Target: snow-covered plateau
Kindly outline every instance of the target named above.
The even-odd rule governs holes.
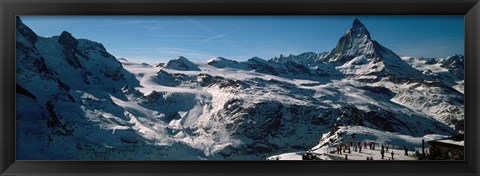
[[[266,60],[257,57],[241,62],[221,57],[213,58],[205,63],[192,62],[183,56],[165,63],[151,65],[114,57],[99,43],[84,39],[77,39],[65,30],[60,36],[42,37],[37,35],[17,17],[16,40],[16,144],[17,160],[236,160],[301,159],[301,153],[307,151],[319,153],[323,159],[338,159],[329,152],[331,146],[351,140],[352,133],[359,140],[405,147],[412,151],[422,146],[421,141],[460,134],[464,132],[464,57],[459,55],[442,58],[425,58],[401,57],[371,38],[367,28],[357,19],[331,52],[316,53],[308,52],[297,55],[281,56]],[[398,156],[398,159],[415,159],[408,156]],[[357,155],[357,159],[364,159],[369,155]],[[403,149],[393,148],[397,153]]]

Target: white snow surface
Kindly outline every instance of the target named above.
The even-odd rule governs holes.
[[[154,160],[243,159],[278,159],[297,160],[307,150],[320,154],[323,160],[342,159],[330,153],[329,146],[348,141],[354,132],[361,141],[374,141],[401,147],[406,146],[414,152],[421,143],[421,139],[435,139],[458,133],[455,122],[463,120],[463,91],[453,91],[462,89],[463,80],[447,80],[444,74],[441,83],[456,89],[451,90],[437,85],[436,80],[396,82],[390,77],[401,76],[424,77],[422,69],[429,68],[434,74],[445,73],[438,65],[427,65],[422,61],[406,58],[399,59],[396,54],[371,40],[366,28],[348,30],[346,36],[353,35],[354,41],[347,44],[350,49],[329,55],[310,53],[299,55],[304,61],[290,62],[294,57],[274,59],[268,61],[255,57],[245,62],[239,62],[220,57],[214,58],[205,63],[192,62],[182,56],[163,65],[153,66],[147,64],[131,62],[126,59],[117,59],[106,51],[102,44],[82,39],[70,39],[79,43],[71,51],[58,42],[59,37],[39,38],[33,43],[17,31],[17,43],[22,52],[17,52],[17,82],[26,92],[17,94],[17,121],[18,139],[29,139],[18,143],[19,159],[127,160],[138,159]],[[420,71],[415,73],[391,67],[398,64],[402,67],[408,63]],[[334,66],[327,62],[320,63],[324,58],[336,63],[342,56],[352,56],[349,60]],[[365,153],[348,156],[352,159],[365,159],[369,154]],[[399,159],[412,159],[411,157],[398,154]],[[307,59],[316,63],[303,65]],[[377,53],[382,57],[366,57]],[[378,157],[373,150],[370,156]],[[40,146],[30,151],[32,145]],[[376,80],[367,83],[361,80]],[[75,53],[67,57],[69,52]]]
[[[464,146],[464,141],[456,141],[448,139],[443,139],[445,140],[438,140],[438,142],[449,143],[447,144],[452,144],[460,146]]]

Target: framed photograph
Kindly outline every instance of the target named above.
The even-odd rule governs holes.
[[[271,1],[263,0],[241,1],[126,1],[1,1],[1,103],[1,155],[0,166],[2,175],[259,175],[426,175],[478,175],[478,110],[479,24],[480,7],[477,0],[457,2],[453,0],[433,1]]]

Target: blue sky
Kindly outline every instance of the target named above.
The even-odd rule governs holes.
[[[152,63],[164,62],[182,55],[193,61],[203,62],[217,56],[242,61],[249,59],[255,56],[266,59],[281,55],[298,54],[309,51],[316,52],[332,51],[339,39],[351,25],[355,18],[360,19],[370,32],[373,39],[400,55],[404,55],[420,57],[445,57],[451,55],[464,53],[464,16],[21,16],[22,21],[40,36],[53,36],[58,35],[64,30],[70,32],[74,37],[92,40],[103,44],[109,52],[118,58],[122,57],[134,61]]]

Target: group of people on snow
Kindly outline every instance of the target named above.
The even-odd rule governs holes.
[[[355,152],[357,152],[361,153],[362,152],[362,148],[365,149],[375,150],[375,146],[378,144],[374,142],[368,142],[364,141],[364,142],[359,141],[355,143],[354,141],[347,143],[342,143],[336,146],[336,153],[339,155],[345,155],[345,159],[347,160],[348,158],[346,154],[347,152],[351,154],[352,147]],[[381,159],[385,159],[385,154],[390,154],[392,158],[388,158],[388,160],[393,160],[395,155],[394,151],[388,149],[390,149],[388,144],[383,145],[382,143],[380,152],[381,156]],[[404,155],[408,156],[408,150],[406,146],[403,146],[405,152]],[[373,160],[373,156],[367,156],[367,160]]]
[[[367,145],[370,150],[375,150],[375,147],[376,143],[374,142],[363,142],[363,148],[362,146],[362,142],[359,141],[358,143],[351,142],[349,143],[342,143],[336,146],[336,153],[340,155],[341,155],[346,152],[351,153],[352,147],[354,151],[357,152],[361,153],[362,149],[367,149]]]

